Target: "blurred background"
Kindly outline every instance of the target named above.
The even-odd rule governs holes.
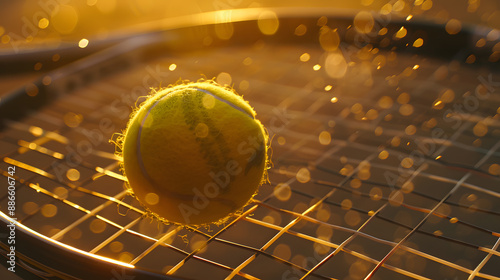
[[[1,0],[1,8],[0,25],[1,48],[8,49],[19,47],[33,47],[48,41],[51,43],[79,41],[83,38],[105,38],[117,32],[130,32],[140,25],[158,20],[183,16],[195,17],[200,13],[231,9],[282,7],[298,8],[304,5],[332,9],[364,10],[375,11],[385,14],[391,13],[405,17],[411,15],[416,19],[440,23],[446,23],[452,20],[457,20],[463,24],[477,24],[500,29],[500,2],[495,0],[400,0],[396,1],[378,0],[361,0],[345,1],[337,0],[307,1],[291,0],[287,1],[269,0],[213,0],[205,1],[197,0],[169,1],[147,0],[88,0],[84,1],[66,0],[26,0],[15,1]]]
[[[92,45],[92,40],[101,40],[122,35],[127,35],[179,26],[179,21],[171,20],[182,18],[186,22],[194,20],[202,13],[235,9],[285,7],[296,9],[304,6],[323,8],[351,14],[361,11],[373,11],[386,15],[397,16],[436,23],[448,24],[451,29],[459,30],[464,25],[478,25],[496,29],[500,28],[500,2],[496,0],[441,0],[437,1],[427,0],[355,0],[351,1],[331,0],[302,1],[296,0],[285,1],[271,0],[211,0],[207,1],[197,0],[168,1],[148,0],[88,0],[84,1],[66,0],[22,0],[16,1],[0,0],[0,54],[8,54],[25,50],[65,45],[78,45],[83,48]],[[40,64],[33,64],[33,71],[23,72],[22,75],[8,69],[0,69],[5,74],[15,74],[0,77],[0,94],[4,94],[35,77],[45,70]],[[227,18],[231,15],[223,15]]]

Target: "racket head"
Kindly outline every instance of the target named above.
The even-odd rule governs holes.
[[[46,73],[53,81],[46,86],[41,79],[33,82],[39,92],[32,98],[24,87],[6,99],[0,100],[4,127],[1,141],[5,143],[2,167],[16,166],[20,188],[16,198],[24,203],[42,196],[35,210],[20,214],[19,238],[26,244],[43,243],[71,261],[62,265],[45,255],[26,255],[25,261],[41,270],[82,277],[93,270],[79,270],[79,260],[96,263],[96,273],[108,276],[119,269],[137,277],[163,277],[167,273],[182,277],[201,277],[207,271],[221,276],[234,274],[244,278],[299,277],[309,273],[313,279],[355,277],[353,270],[365,275],[384,260],[375,277],[401,279],[408,277],[423,279],[449,274],[460,278],[471,273],[490,255],[480,277],[493,280],[498,255],[494,245],[499,229],[491,221],[498,219],[497,192],[489,186],[499,179],[488,171],[498,157],[493,130],[481,137],[474,134],[475,119],[464,119],[459,131],[448,124],[452,122],[442,114],[446,109],[432,108],[446,87],[457,93],[447,108],[464,101],[457,96],[465,90],[474,90],[498,70],[495,63],[488,62],[491,54],[473,43],[483,35],[467,28],[452,37],[439,25],[393,19],[386,24],[387,36],[367,36],[361,43],[348,35],[354,16],[329,16],[325,25],[317,26],[325,12],[305,17],[278,12],[279,28],[272,36],[262,34],[257,18],[224,24],[203,24],[150,33],[148,42],[134,45],[129,42],[105,46],[99,52]],[[148,91],[147,79],[155,86],[164,81],[175,82],[179,77],[197,79],[201,73],[226,81],[229,74],[231,80],[254,105],[273,138],[274,172],[270,174],[271,184],[262,187],[254,203],[223,227],[188,229],[157,224],[145,217],[138,204],[123,191],[118,159],[112,155],[112,145],[106,142],[125,124],[135,100]],[[376,47],[389,66],[369,70],[373,85],[365,84],[366,68],[353,66],[349,76],[316,70],[314,60],[326,67],[328,55],[339,54],[362,66],[359,56],[366,51],[375,59]],[[51,241],[48,237],[88,253],[92,251],[130,263],[139,258],[134,269],[80,253]],[[326,53],[320,39],[321,31],[333,32],[336,27],[341,41],[335,50]],[[479,104],[473,115],[482,118],[495,113],[499,101],[493,97],[485,102],[478,97]],[[390,85],[376,89],[394,75],[402,75],[407,68],[408,79],[401,79],[399,88]],[[383,46],[383,39],[394,35],[404,25],[409,35]],[[433,117],[442,135],[458,138],[433,139],[431,133],[439,130],[425,129]],[[218,28],[233,28],[233,34],[228,41],[217,36]],[[451,80],[435,80],[437,69],[446,66]],[[365,116],[371,108],[377,111],[377,118],[356,118],[360,104]],[[407,47],[421,34],[428,36],[420,48]],[[394,105],[389,108],[379,105],[383,96],[388,96]],[[127,248],[117,253],[110,248],[114,241]],[[471,54],[478,59],[472,67],[463,64]],[[399,56],[402,63],[387,63],[391,55]],[[411,168],[400,167],[406,157],[413,161]],[[57,221],[48,228],[49,222],[55,206]],[[470,173],[455,192],[450,193],[464,175]],[[444,249],[446,244],[465,254],[456,254]],[[367,162],[371,166],[370,176],[362,175]],[[471,139],[475,137],[483,141],[478,149]],[[404,103],[406,96],[401,88],[407,89],[411,102]],[[308,32],[297,36],[298,27],[303,26]],[[383,259],[393,248],[397,248],[392,258]],[[407,103],[415,113],[408,115],[404,109]],[[389,152],[388,160],[379,158],[382,151]],[[408,241],[395,246],[414,229]],[[411,146],[428,137],[423,147]],[[311,57],[307,62],[299,58],[306,53]],[[418,128],[416,134],[407,133],[408,128]],[[42,144],[36,139],[45,138],[50,140]],[[488,154],[481,166],[475,165]],[[408,192],[408,181],[415,188]],[[411,267],[410,262],[426,265]],[[205,47],[208,36],[213,41]]]

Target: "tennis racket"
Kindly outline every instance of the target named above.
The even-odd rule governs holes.
[[[52,70],[1,99],[0,166],[0,204],[2,264],[26,279],[500,279],[500,197],[499,52],[496,31],[465,26],[453,35],[441,25],[367,12],[357,13],[310,9],[250,9],[206,13],[193,20],[173,20],[150,23],[136,34],[100,41],[90,39],[89,50],[76,47],[45,49],[34,55],[10,54],[3,64],[19,64],[21,71],[41,57],[67,57],[65,65],[44,61]],[[261,186],[255,200],[223,225],[195,228],[163,224],[151,219],[137,201],[127,193],[113,141],[124,128],[134,106],[144,100],[151,87],[165,86],[181,79],[195,80],[215,77],[219,83],[231,85],[250,102],[270,134],[273,166],[269,171],[270,183]]]

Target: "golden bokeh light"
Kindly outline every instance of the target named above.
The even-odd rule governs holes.
[[[41,69],[43,65],[41,62],[37,62],[34,66],[34,70],[36,71],[41,70]]]
[[[258,27],[261,32],[262,33],[266,35],[271,35],[275,34],[278,30],[279,26],[279,20],[275,12],[271,11],[263,11],[259,16],[257,21]]]
[[[81,114],[77,114],[73,112],[69,112],[65,114],[63,118],[64,123],[69,127],[73,128],[78,127],[83,120],[83,116]]]
[[[27,95],[32,97],[37,96],[39,92],[39,87],[32,83],[29,83],[29,84],[25,86],[25,91]]]
[[[404,183],[401,188],[401,191],[406,194],[409,193],[413,192],[414,188],[414,186],[413,182],[409,181],[408,181]]]
[[[342,209],[345,210],[350,210],[352,207],[352,201],[349,199],[344,199],[341,203],[341,205],[340,203]]]
[[[228,40],[233,36],[234,32],[234,27],[232,22],[224,22],[222,23],[216,24],[214,27],[216,36],[220,39],[223,40]]]
[[[241,91],[245,91],[249,89],[250,85],[249,81],[245,80],[242,80],[239,84],[239,88]]]
[[[78,181],[80,178],[80,172],[76,169],[72,169],[74,168],[67,170],[66,175],[67,179],[71,181]]]
[[[359,171],[357,175],[360,180],[367,180],[371,177],[371,173],[369,169],[363,169]]]
[[[94,233],[102,233],[106,229],[107,225],[105,222],[99,219],[94,219],[90,224],[90,230]]]
[[[488,169],[488,172],[493,175],[500,175],[500,165],[495,163],[493,164],[491,164]]]
[[[67,5],[59,5],[55,12],[51,16],[51,21],[50,19],[51,24],[55,30],[61,34],[71,34],[75,29],[77,25],[79,20],[79,16],[77,10],[73,6]]]
[[[323,222],[328,222],[328,219],[329,221],[331,215],[331,211],[330,210],[325,208],[325,206],[322,207],[324,208],[319,209],[316,213],[316,219],[317,219]]]
[[[408,104],[406,103],[410,102],[410,95],[406,92],[401,92],[403,93],[399,94],[397,99],[396,99],[399,104]]]
[[[406,36],[407,34],[407,30],[403,25],[396,33],[394,37],[398,39],[400,39]]]
[[[414,163],[413,159],[409,157],[406,157],[401,160],[401,166],[405,168],[410,168],[412,167]]]
[[[134,257],[131,253],[127,252],[123,252],[119,254],[118,259],[120,261],[126,263],[130,263],[134,258]]]
[[[252,64],[253,62],[253,61],[251,57],[247,57],[243,60],[243,64],[246,66],[248,66]]]
[[[57,213],[58,209],[57,206],[56,206],[52,204],[46,204],[41,208],[41,212],[43,216],[49,218],[54,217]]]
[[[404,196],[403,192],[398,190],[393,190],[395,191],[392,191],[389,197],[389,202],[391,206],[398,207],[402,205],[404,201]]]
[[[302,183],[306,183],[310,181],[311,179],[311,177],[309,169],[308,169],[304,167],[304,168],[299,169],[299,170],[296,175],[296,178],[298,182]]]
[[[78,228],[72,228],[74,229],[70,230],[69,235],[71,238],[76,240],[81,238],[83,234],[82,232],[83,231]]]
[[[86,48],[88,46],[89,42],[89,40],[84,38],[82,39],[78,42],[78,46],[81,48]]]
[[[356,226],[361,222],[361,218],[358,212],[353,210],[349,210],[344,216],[344,220],[346,223],[347,224],[352,227]]]
[[[68,189],[64,187],[60,186],[58,187],[56,187],[53,192],[57,197],[63,199],[67,199],[69,194]]]
[[[25,202],[22,207],[23,212],[28,215],[32,215],[38,212],[39,208],[38,204],[34,202],[28,201],[29,202]]]
[[[454,100],[455,96],[455,92],[451,89],[446,89],[441,95],[440,100],[445,103],[450,103]]]
[[[333,230],[331,226],[323,224],[320,224],[316,230],[316,234],[318,237],[323,236],[321,237],[331,238],[331,237],[333,234]]]
[[[409,104],[402,104],[399,109],[399,113],[404,116],[409,116],[413,114],[414,110],[414,109],[413,105]]]
[[[327,55],[327,56],[325,60],[325,70],[328,75],[332,78],[337,79],[344,77],[347,71],[348,66],[346,61],[342,53],[340,52],[332,52]]]
[[[478,137],[482,137],[486,135],[488,132],[488,127],[485,122],[481,121],[480,121],[473,127],[473,131],[474,135]]]
[[[47,75],[43,77],[42,80],[43,85],[47,86],[51,84],[52,82],[52,78],[49,76]]]
[[[382,190],[378,187],[373,187],[372,189],[371,187],[369,194],[371,199],[375,201],[376,201],[380,200],[383,196],[383,194]]]
[[[159,196],[155,193],[147,193],[145,197],[145,202],[149,205],[155,205],[159,203]]]
[[[313,246],[315,253],[319,255],[324,255],[326,254],[330,251],[330,247],[324,244],[320,243],[314,243]],[[323,236],[322,235],[319,239],[327,241],[329,241],[329,238],[327,238]]]
[[[331,134],[327,131],[322,131],[319,135],[319,140],[320,144],[324,145],[328,145],[330,144],[332,139],[331,138]]]
[[[300,61],[305,62],[309,61],[310,59],[310,54],[306,52],[307,53],[304,53],[299,57]]]
[[[413,45],[415,48],[419,48],[424,45],[424,39],[420,38],[416,39],[413,43]]]
[[[94,4],[99,11],[104,14],[111,14],[116,8],[117,4],[117,0],[98,0]],[[92,0],[88,0],[91,2],[92,4]]]
[[[389,154],[387,150],[383,150],[379,153],[378,157],[379,159],[384,160],[388,158]]]
[[[462,28],[462,25],[460,21],[456,19],[450,19],[447,23],[445,27],[446,32],[452,35],[456,34],[460,32]]]
[[[291,250],[289,245],[285,244],[281,243],[283,244],[278,244],[273,251],[273,255],[274,255],[286,261],[288,261],[291,257]]]
[[[354,18],[354,26],[358,32],[366,34],[371,32],[375,24],[374,19],[371,13],[367,11],[359,11]]]
[[[41,18],[38,23],[38,26],[40,29],[44,29],[48,27],[49,25],[49,21],[48,19],[44,17],[45,18]]]
[[[350,186],[355,189],[357,189],[361,187],[362,183],[363,182],[359,179],[355,178],[356,179],[352,179],[350,182]]]
[[[267,223],[272,224],[278,225],[281,224],[282,220],[281,214],[279,212],[271,211],[265,216],[264,216],[262,220]],[[302,212],[308,207],[304,204],[299,203],[299,204],[296,205],[293,211],[296,212]],[[300,209],[296,208],[299,207]],[[303,206],[303,208],[300,207]]]
[[[433,1],[431,0],[425,0],[421,5],[421,9],[425,11],[430,10],[433,6]]]
[[[392,4],[391,3],[387,3],[383,5],[380,10],[380,13],[384,15],[388,15],[392,12],[393,8]]]
[[[320,30],[319,41],[322,48],[326,51],[333,51],[337,50],[340,43],[340,37],[337,31],[337,29],[331,29],[327,26],[323,26]]]
[[[274,187],[273,192],[273,194],[278,200],[283,201],[288,201],[290,198],[292,194],[292,193],[291,189],[289,185],[285,183],[279,183],[278,185]]]
[[[408,135],[414,135],[416,133],[417,129],[415,125],[410,125],[405,128],[405,133]]]
[[[195,134],[197,138],[205,138],[208,136],[209,132],[209,128],[207,124],[203,123],[198,123],[195,128]]]
[[[124,246],[122,242],[116,241],[114,241],[109,244],[109,249],[114,253],[119,253],[123,250]]]
[[[366,112],[365,117],[369,120],[374,120],[378,118],[378,114],[379,115],[377,110],[373,109],[370,109]]]
[[[379,99],[378,104],[379,106],[384,109],[388,109],[392,107],[394,102],[392,98],[388,96],[383,96]]]
[[[359,103],[356,103],[351,106],[351,112],[354,114],[358,114],[362,112],[363,110],[363,105]]]
[[[219,73],[216,79],[216,82],[222,85],[226,85],[231,86],[232,84],[232,78],[230,74],[226,72],[222,72],[220,73]]]
[[[353,166],[349,164],[347,164],[340,170],[340,174],[344,176],[349,176],[354,170]]]
[[[306,34],[307,30],[307,27],[303,24],[301,24],[297,26],[295,30],[294,34],[298,36],[302,36]]]
[[[194,235],[191,239],[189,243],[191,250],[194,251],[198,250],[198,254],[200,254],[204,253],[207,249],[206,238],[201,235]]]

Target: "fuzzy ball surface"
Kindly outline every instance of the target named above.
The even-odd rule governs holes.
[[[155,92],[133,113],[126,130],[121,146],[124,172],[128,180],[127,187],[150,213],[164,221],[186,225],[199,225],[220,222],[246,205],[255,194],[258,188],[266,179],[268,139],[266,132],[249,103],[231,89],[219,85],[212,81],[204,81],[173,86]]]

